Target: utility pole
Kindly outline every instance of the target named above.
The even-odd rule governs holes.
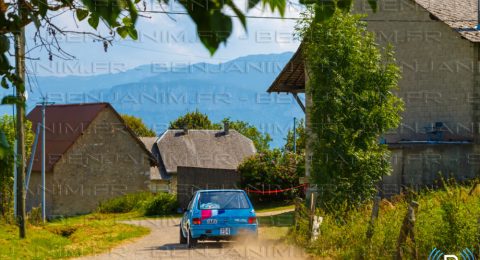
[[[49,104],[53,104],[53,102],[47,102],[47,98],[45,96],[42,101],[42,143],[41,164],[41,170],[42,192],[42,219],[45,224],[46,220],[46,199],[45,192],[46,194],[45,167],[45,146],[46,140],[45,136],[46,128],[46,106]]]
[[[293,151],[296,155],[296,117],[294,117],[293,120]]]
[[[45,188],[45,158],[45,118],[46,102],[47,102],[46,98],[43,98],[42,111],[42,147],[41,166],[41,170],[42,190],[42,219],[45,224],[46,216],[46,211]]]
[[[17,181],[16,186],[17,194],[16,192],[17,221],[19,228],[19,234],[20,238],[26,238],[26,223],[25,186],[24,182],[25,176],[25,130],[24,126],[25,108],[25,32],[25,28],[21,27],[18,31],[14,33],[15,47],[15,61],[16,73],[18,80],[15,87],[17,100],[16,107],[16,117],[17,127],[16,131],[17,147]],[[24,2],[20,0],[18,3],[18,13],[21,21],[24,19]]]

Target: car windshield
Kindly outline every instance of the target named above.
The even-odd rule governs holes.
[[[251,208],[244,193],[239,191],[210,191],[208,192],[201,192],[200,194],[199,201],[198,205],[200,210],[213,209],[246,209]]]

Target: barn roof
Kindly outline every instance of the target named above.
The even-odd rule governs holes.
[[[302,44],[298,49],[274,81],[268,89],[267,92],[271,93],[274,92],[305,93],[305,82],[304,61],[301,53]]]
[[[46,128],[46,143],[45,147],[46,151],[46,163],[45,167],[47,172],[52,171],[54,166],[76,141],[88,128],[101,111],[110,108],[119,119],[130,134],[141,146],[147,153],[153,164],[154,162],[153,157],[138,138],[125,124],[121,117],[109,103],[85,103],[83,104],[72,104],[50,105],[46,106],[46,120],[45,124]],[[34,108],[26,117],[32,122],[32,131],[35,132],[38,123],[41,123],[41,105]],[[42,139],[39,138],[36,150],[32,171],[41,171],[41,159],[40,161]]]
[[[234,130],[229,130],[229,134],[225,134],[222,130],[190,130],[185,134],[183,130],[167,130],[160,138],[157,143],[165,169],[168,173],[177,172],[177,166],[194,167],[221,169],[236,169],[243,159],[256,153],[253,141]]]
[[[476,25],[478,25],[478,0],[415,0],[416,3],[425,9],[436,18],[448,25],[466,39],[472,42],[480,42],[480,31],[475,29]]]

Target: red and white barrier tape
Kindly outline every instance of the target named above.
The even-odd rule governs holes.
[[[305,188],[307,184],[303,184],[298,186],[284,189],[272,190],[257,190],[245,189],[245,191],[249,193],[264,194],[275,194],[284,192],[295,189],[302,187],[304,187]]]

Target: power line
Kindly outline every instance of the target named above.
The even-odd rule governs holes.
[[[298,17],[284,17],[264,16],[258,16],[246,15],[243,17],[253,19],[263,19],[282,20],[299,20],[303,18]],[[185,12],[181,12],[163,11],[138,11],[141,13],[165,14],[178,15],[189,15],[189,13]],[[225,16],[236,18],[240,17],[239,16],[235,15],[229,15],[225,14]]]

